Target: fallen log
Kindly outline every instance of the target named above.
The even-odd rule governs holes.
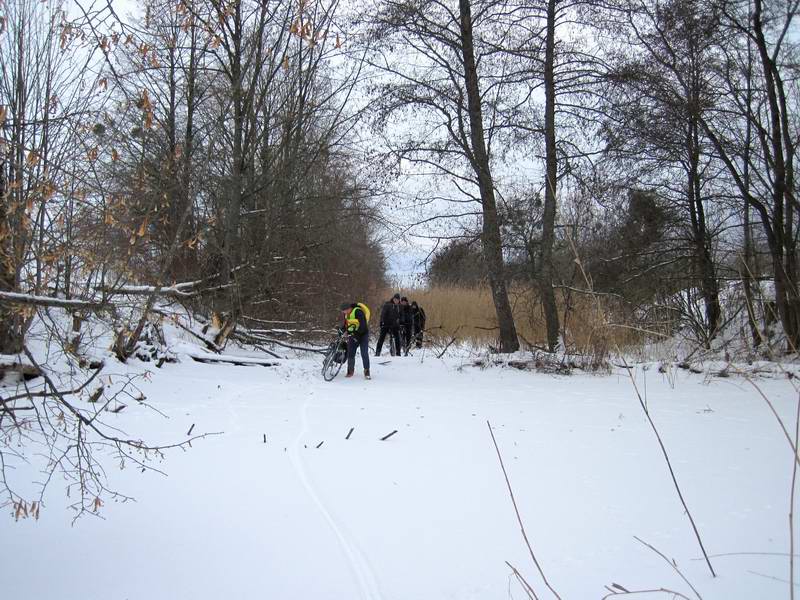
[[[0,355],[0,377],[6,373],[16,373],[20,374],[26,379],[32,379],[41,376],[41,372],[40,369],[26,360],[22,360],[18,357],[13,355]]]
[[[260,366],[269,367],[278,366],[282,364],[278,361],[266,359],[261,359],[253,357],[246,357],[231,355],[215,354],[196,352],[186,353],[189,357],[198,362],[207,363],[217,363],[232,364],[238,366]]]

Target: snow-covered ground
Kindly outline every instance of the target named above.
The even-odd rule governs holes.
[[[417,357],[373,360],[373,380],[336,378],[331,384],[321,380],[318,360],[291,360],[277,368],[202,364],[189,359],[157,369],[140,388],[166,419],[153,411],[125,411],[113,417],[125,431],[156,443],[185,439],[188,430],[225,433],[195,442],[189,451],[173,450],[159,466],[168,476],[107,464],[111,486],[135,497],[137,502],[106,502],[99,519],[87,515],[71,525],[70,501],[54,483],[39,521],[0,518],[0,597],[12,600],[337,599],[402,600],[493,600],[526,597],[505,561],[519,569],[542,598],[550,598],[525,547],[487,425],[492,424],[533,549],[549,582],[563,599],[603,598],[613,582],[630,590],[668,588],[695,599],[695,594],[665,560],[633,538],[637,536],[670,557],[705,600],[789,598],[788,519],[793,455],[764,399],[742,378],[710,379],[686,372],[636,371],[637,380],[669,451],[679,481],[719,577],[712,579],[672,484],[666,465],[624,370],[609,376],[576,375],[558,377],[500,368],[478,369],[466,361]],[[788,379],[771,378],[757,381],[791,427],[798,394]]]

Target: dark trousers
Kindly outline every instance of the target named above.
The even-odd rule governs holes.
[[[398,354],[401,350],[400,339],[400,331],[399,327],[395,327],[389,328],[381,327],[379,336],[376,348],[376,356],[380,356],[381,349],[387,333],[392,336],[395,341],[395,347],[397,348]]]
[[[403,325],[401,329],[402,333],[402,338],[404,354],[407,355],[411,346],[412,338],[412,327],[409,323],[409,325]]]
[[[370,367],[369,356],[369,334],[367,333],[359,337],[350,335],[348,343],[348,352],[347,367],[348,373],[354,372],[355,362],[355,356],[357,347],[360,348],[363,366],[365,371],[368,371]]]

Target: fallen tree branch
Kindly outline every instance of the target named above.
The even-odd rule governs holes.
[[[247,343],[266,343],[273,344],[290,349],[301,351],[323,354],[327,353],[327,348],[320,348],[297,346],[263,336],[253,334],[249,332],[237,331],[232,334],[232,339]]]
[[[99,310],[111,308],[112,304],[105,302],[101,302],[83,299],[66,299],[18,293],[12,292],[0,291],[0,302],[11,304],[18,304],[35,306],[65,308],[70,309],[78,309]]]
[[[153,312],[170,319],[171,322],[177,326],[203,342],[208,349],[216,353],[221,353],[222,349],[213,342],[214,341],[209,340],[202,335],[196,332],[189,327],[183,325],[176,317],[158,309],[154,308]]]

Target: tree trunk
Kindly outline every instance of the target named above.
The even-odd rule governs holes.
[[[0,173],[0,291],[18,292],[22,256],[24,252],[27,225],[25,211],[25,192],[23,164],[25,159],[25,124],[26,96],[24,87],[26,43],[25,34],[25,27],[21,26],[16,40],[17,50],[16,73],[11,73],[14,87],[14,95],[11,105],[11,126],[10,147],[8,152],[0,153],[2,169]],[[0,354],[16,354],[21,352],[24,340],[23,329],[23,318],[19,311],[8,305],[0,305]]]
[[[761,344],[762,338],[760,334],[755,309],[752,282],[755,271],[753,257],[752,235],[750,227],[750,207],[746,198],[743,205],[744,214],[743,222],[744,230],[742,270],[741,275],[748,317],[749,326],[754,348],[756,348]],[[745,73],[747,89],[746,94],[746,105],[747,113],[743,167],[743,184],[748,195],[750,191],[750,169],[752,134],[752,54],[751,41],[748,37],[748,51],[747,68]]]
[[[472,166],[477,176],[481,198],[483,217],[482,242],[484,257],[488,271],[488,277],[500,331],[500,352],[509,353],[519,350],[519,345],[506,285],[500,232],[493,183],[485,141],[477,69],[474,51],[470,0],[459,0],[462,54],[464,63],[464,72],[468,104],[472,153],[471,158]]]
[[[8,163],[3,159],[0,163],[0,291],[16,291],[16,273],[13,267],[15,263],[13,259],[14,255],[13,236],[8,211],[10,196],[7,180]],[[20,319],[13,306],[9,304],[0,303],[0,354],[16,354],[22,351],[22,338],[20,334]]]
[[[197,40],[197,28],[192,25],[191,43],[187,76],[186,103],[186,120],[184,146],[181,158],[181,181],[180,192],[181,204],[184,210],[194,204],[194,199],[192,177],[192,161],[194,153],[194,119],[196,98]],[[196,245],[186,246],[181,246],[181,261],[184,275],[194,272],[196,264]],[[196,230],[191,209],[188,215],[188,230],[185,235],[194,235]]]
[[[539,282],[547,333],[547,343],[549,351],[554,352],[558,346],[559,326],[559,319],[554,290],[554,270],[552,255],[555,236],[556,199],[557,179],[557,157],[555,123],[555,103],[556,99],[554,62],[555,58],[555,38],[556,0],[548,0],[545,63],[544,71],[545,85],[545,139],[546,169],[545,194],[542,224],[542,241],[540,249],[540,271]]]
[[[688,200],[690,212],[694,250],[694,259],[705,309],[704,338],[705,346],[710,348],[710,342],[716,334],[721,316],[718,285],[716,277],[716,272],[711,253],[710,242],[706,226],[704,207],[702,201],[700,171],[700,151],[698,125],[694,116],[690,114],[688,122],[687,150],[689,154],[688,185]],[[696,106],[695,101],[691,100],[690,107]]]
[[[238,264],[240,253],[240,233],[239,228],[241,216],[241,208],[244,176],[243,171],[244,118],[245,120],[242,60],[244,28],[242,22],[241,3],[236,2],[235,7],[235,17],[233,36],[233,51],[231,71],[233,117],[233,148],[231,173],[229,181],[224,239],[224,265],[221,279],[224,285],[229,282],[232,269]]]
[[[753,23],[756,47],[760,57],[769,109],[771,153],[769,164],[772,174],[773,231],[778,243],[772,251],[775,271],[775,284],[776,302],[790,350],[796,353],[800,345],[800,295],[797,288],[797,271],[793,225],[793,217],[795,200],[793,191],[788,184],[793,182],[792,170],[794,149],[790,143],[784,151],[783,143],[787,138],[783,129],[787,122],[782,116],[787,109],[784,95],[780,93],[777,76],[777,68],[771,57],[763,29],[763,0],[754,0]]]

